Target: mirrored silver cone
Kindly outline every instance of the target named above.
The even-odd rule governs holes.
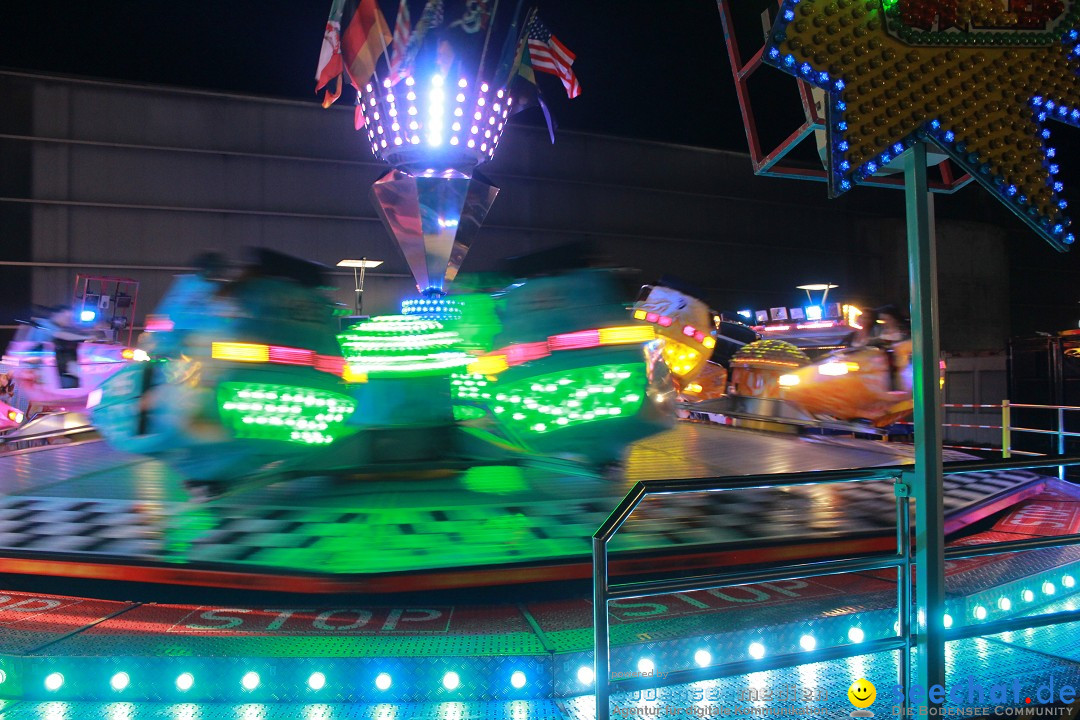
[[[393,168],[372,185],[372,199],[385,226],[402,251],[416,281],[418,290],[424,293],[444,292],[446,283],[453,280],[498,192],[498,188],[476,177],[454,170],[434,174],[412,175]]]

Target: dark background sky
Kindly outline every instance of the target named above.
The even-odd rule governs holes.
[[[315,102],[314,75],[331,0],[139,0],[34,0],[5,0],[0,11],[0,66],[275,96]],[[543,91],[562,128],[745,151],[745,142],[724,46],[719,14],[714,0],[667,0],[663,2],[616,2],[612,0],[576,0],[540,2],[540,14],[553,33],[579,57],[574,66],[583,88],[582,96],[570,102],[554,76],[540,76]],[[393,23],[397,0],[383,0],[389,23]],[[500,16],[514,8],[517,0],[500,0]]]

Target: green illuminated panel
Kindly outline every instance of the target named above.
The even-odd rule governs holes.
[[[377,317],[353,326],[337,337],[347,364],[354,374],[376,374],[417,375],[439,373],[468,364],[473,359],[460,349],[461,339],[457,332],[447,329],[438,321],[411,316],[398,315]]]
[[[219,385],[217,397],[222,421],[239,438],[275,440],[309,444],[328,444],[346,433],[345,421],[355,410],[355,403],[346,396],[331,392],[287,385],[228,382]]]
[[[646,383],[645,368],[641,362],[624,364],[593,366],[528,378],[513,384],[500,385],[491,408],[498,419],[521,430],[536,433],[545,433],[575,425],[632,415],[642,405]]]

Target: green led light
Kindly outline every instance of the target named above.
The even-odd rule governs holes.
[[[646,385],[645,368],[642,363],[606,365],[581,368],[530,378],[500,387],[500,392],[496,393],[492,409],[501,419],[529,432],[544,433],[575,425],[632,415],[643,403]]]
[[[474,359],[460,349],[461,337],[456,331],[448,330],[438,321],[411,316],[398,315],[377,317],[353,326],[337,337],[347,364],[354,374],[386,374],[409,375],[438,374],[450,369],[463,367]]]
[[[222,421],[240,438],[288,441],[306,444],[328,444],[348,432],[344,422],[356,408],[352,399],[338,393],[295,386],[231,382],[218,386],[217,398]]]
[[[463,421],[477,419],[484,417],[486,413],[482,408],[464,405],[453,405],[453,416],[456,421]]]

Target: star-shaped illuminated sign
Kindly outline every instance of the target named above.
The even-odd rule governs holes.
[[[830,166],[830,193],[836,196],[869,177],[921,139],[930,138],[1054,246],[1062,250],[1074,242],[1058,172],[1059,157],[1050,143],[1049,119],[1080,126],[1080,22],[1080,0],[784,0],[764,50],[764,61],[828,92],[828,155]]]

